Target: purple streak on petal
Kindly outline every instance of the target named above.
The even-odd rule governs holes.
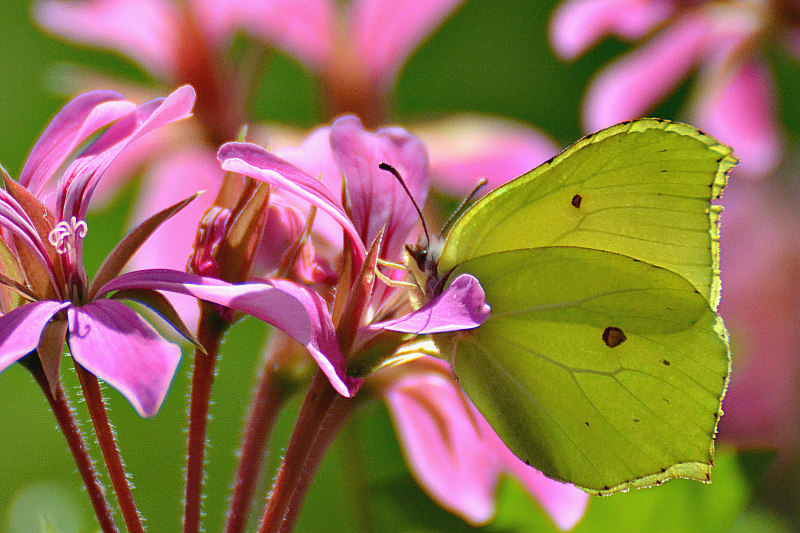
[[[325,302],[318,294],[300,285],[284,280],[273,279],[262,283],[251,283],[234,285],[218,280],[170,270],[148,270],[124,274],[114,279],[98,291],[97,298],[113,291],[131,288],[140,288],[169,291],[190,296],[241,311],[273,325],[308,349],[333,386],[340,394],[349,397],[355,394],[360,386],[361,381],[347,376],[344,358],[340,350],[334,327]]]
[[[231,142],[222,145],[217,156],[224,170],[239,173],[269,183],[282,190],[295,195],[316,206],[336,220],[348,234],[360,264],[366,254],[363,244],[357,231],[334,194],[319,180],[262,148],[252,143]]]
[[[39,195],[52,176],[77,147],[96,131],[121,117],[130,113],[135,109],[135,104],[126,100],[118,93],[111,91],[93,91],[79,95],[66,104],[50,123],[33,148],[20,175],[19,182],[35,195]]]
[[[69,306],[69,302],[43,301],[25,304],[0,317],[0,372],[37,348],[42,333],[46,324],[60,311]]]
[[[69,345],[73,358],[84,368],[116,389],[130,402],[140,415],[150,417],[155,415],[163,402],[180,360],[181,352],[180,347],[163,339],[153,327],[123,303],[111,300],[99,300],[80,307],[68,308],[69,332]]]
[[[431,358],[424,358],[430,372],[411,372],[394,383],[386,397],[407,459],[416,477],[431,495],[449,509],[476,525],[487,523],[495,512],[494,497],[499,476],[507,472],[518,478],[560,528],[568,529],[574,526],[584,513],[588,499],[587,494],[573,486],[551,480],[513,455],[451,378],[449,366],[445,362]]]
[[[491,309],[485,300],[485,293],[476,277],[466,274],[462,274],[440,295],[421,308],[400,318],[370,325],[369,330],[376,331],[382,329],[399,332],[420,334],[429,334],[473,329],[481,325],[489,318]]]
[[[740,158],[740,164],[736,174],[760,177],[775,167],[780,157],[782,140],[774,97],[774,85],[767,66],[759,61],[751,60],[733,73],[719,73],[717,77],[718,83],[705,83],[694,113],[697,125],[716,137],[722,142],[734,147],[736,155]]]
[[[44,1],[36,4],[34,16],[43,27],[52,32],[79,42],[92,44],[116,50],[132,58],[162,78],[172,78],[176,71],[177,60],[176,53],[180,15],[177,3],[167,0],[92,0],[83,2],[65,1]]]
[[[712,36],[709,21],[700,16],[686,16],[657,35],[641,48],[613,62],[600,73],[590,86],[584,103],[583,122],[587,131],[595,131],[622,121],[637,118],[644,114],[676,87],[702,57]]]
[[[550,26],[550,39],[557,54],[566,59],[573,59],[605,36],[613,34],[629,40],[642,38],[659,23],[665,20],[674,10],[674,3],[667,0],[567,0],[559,5],[554,13]]]
[[[382,129],[373,133],[365,131],[359,119],[353,116],[346,116],[336,120],[331,128],[330,142],[334,157],[346,181],[352,219],[364,243],[370,245],[380,232],[384,230],[384,243],[381,257],[393,261],[400,261],[403,252],[402,246],[408,239],[412,229],[419,225],[419,217],[407,195],[394,176],[378,167],[380,163],[388,163],[398,171],[420,207],[424,205],[430,183],[427,152],[423,142],[400,127]]]
[[[380,0],[355,0],[351,5],[349,15],[351,31],[355,46],[374,82],[388,89],[392,84],[397,73],[405,60],[422,41],[454,10],[461,4],[462,0],[406,0],[399,2]]]
[[[462,115],[435,122],[430,122],[413,130],[424,141],[429,150],[432,179],[434,186],[456,197],[463,198],[472,191],[480,178],[485,178],[489,181],[482,191],[488,192],[531,169],[559,152],[554,142],[539,131],[519,123],[504,119],[477,115]]]
[[[70,164],[60,181],[57,202],[57,213],[61,216],[61,220],[68,220],[73,215],[80,220],[84,219],[90,199],[100,177],[116,156],[129,144],[148,132],[169,123],[189,117],[195,100],[195,91],[190,85],[184,85],[165,98],[158,98],[141,105],[132,113],[117,121],[78,158]]]

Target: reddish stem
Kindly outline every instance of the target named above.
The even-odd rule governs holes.
[[[303,500],[321,460],[325,452],[347,419],[357,402],[342,397],[333,389],[323,372],[317,372],[308,391],[280,469],[276,479],[258,533],[291,532]]]
[[[243,436],[233,492],[231,499],[225,532],[230,533],[241,533],[245,529],[249,510],[251,506],[258,480],[268,439],[281,408],[286,398],[283,390],[275,383],[276,375],[268,365],[262,374],[251,408],[246,429]]]
[[[107,468],[127,529],[129,533],[143,533],[144,531],[138,510],[134,501],[129,483],[107,414],[99,383],[96,377],[75,362],[75,367],[80,381],[86,403]]]
[[[70,404],[60,384],[57,385],[53,394],[44,372],[39,369],[29,368],[36,381],[44,393],[70,449],[89,496],[101,529],[105,533],[118,533],[118,529],[114,521],[111,508],[106,498],[95,469],[85,441],[81,433]]]
[[[201,306],[201,314],[198,324],[198,339],[205,348],[206,353],[199,349],[195,350],[189,410],[185,496],[184,501],[184,533],[198,533],[200,529],[200,519],[202,503],[203,473],[209,404],[214,375],[214,371],[221,340],[228,323],[222,320],[215,308],[204,302]]]

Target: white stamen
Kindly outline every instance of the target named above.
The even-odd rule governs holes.
[[[69,253],[75,246],[78,238],[85,238],[88,231],[88,227],[85,221],[82,220],[78,221],[73,215],[69,222],[63,221],[59,222],[48,235],[48,240],[60,256]]]

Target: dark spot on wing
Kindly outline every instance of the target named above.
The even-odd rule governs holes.
[[[582,200],[582,198],[579,194],[575,194],[572,198],[571,203],[575,208],[579,208],[581,204]]]
[[[585,423],[586,427],[589,427],[590,425],[588,421],[583,422]]]
[[[671,362],[665,359],[663,359],[662,362],[665,366],[670,366]]]
[[[613,348],[618,346],[628,339],[620,328],[614,326],[610,326],[605,328],[602,335],[602,340],[608,347]]]
[[[633,422],[635,423],[639,423],[641,421],[637,418],[633,418]]]

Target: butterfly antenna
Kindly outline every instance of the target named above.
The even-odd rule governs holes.
[[[451,227],[463,214],[480,189],[484,187],[488,182],[486,178],[481,178],[469,194],[458,206],[449,217],[442,227],[440,232],[440,236],[446,235],[449,231]]]
[[[399,172],[394,167],[387,163],[382,162],[378,165],[381,170],[389,172],[396,178],[408,196],[417,212],[422,224],[426,239],[426,249],[430,244],[431,240],[425,220],[421,210]]]

